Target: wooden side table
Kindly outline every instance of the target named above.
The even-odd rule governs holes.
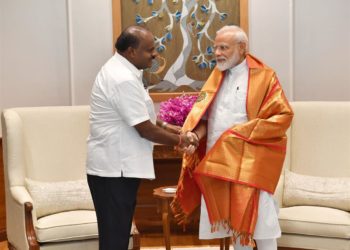
[[[163,231],[164,239],[166,250],[171,250],[170,243],[170,204],[174,197],[175,197],[175,193],[168,193],[164,191],[168,188],[174,188],[175,191],[177,186],[162,186],[164,187],[160,187],[153,190],[153,194],[155,198],[159,199],[161,203],[161,209],[162,217]]]
[[[170,239],[170,204],[173,199],[175,196],[175,192],[173,193],[169,193],[164,191],[164,190],[175,189],[176,191],[177,186],[163,186],[153,190],[153,196],[159,200],[160,200],[161,204],[162,221],[163,227],[164,242],[165,244],[166,250],[171,250]],[[224,239],[220,239],[220,250],[229,250],[230,243],[231,239],[229,238],[222,238]]]

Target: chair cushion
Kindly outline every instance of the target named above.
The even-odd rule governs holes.
[[[94,208],[91,196],[88,185],[86,180],[67,181],[53,182],[45,182],[37,181],[26,179],[26,186],[32,198],[35,211],[38,218],[48,215],[66,211],[81,210],[94,210]]]
[[[350,239],[350,216],[349,212],[331,208],[311,206],[296,206],[294,207],[280,208],[279,216],[279,220],[281,228],[284,233],[288,233],[302,235],[307,235],[327,237],[332,237]]]
[[[59,213],[42,217],[43,218],[38,219],[35,225],[35,229],[38,241],[39,243],[58,242],[80,240],[98,238],[98,233],[96,216],[95,211],[83,210],[78,210],[76,211],[72,211]],[[133,222],[130,235],[134,235],[137,231],[136,227]]]
[[[71,211],[54,214],[42,217],[43,218],[38,219],[35,225],[35,229],[38,241],[39,243],[48,242],[55,242],[71,240],[78,240],[94,238],[98,237],[97,223],[95,211],[83,210],[78,210],[76,211]]]
[[[321,206],[339,209],[346,211],[350,211],[350,178],[342,177],[343,178],[327,177],[319,177],[303,175],[286,170],[285,175],[283,201],[283,206],[295,206],[300,205]]]

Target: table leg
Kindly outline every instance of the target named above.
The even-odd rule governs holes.
[[[225,240],[225,250],[229,250],[230,246],[231,238],[230,237],[226,237]]]
[[[224,250],[224,244],[225,246],[224,240],[225,242],[224,238],[220,238],[220,250]]]
[[[169,205],[168,200],[163,200],[162,203],[162,213],[163,231],[165,244],[166,250],[171,250],[170,243],[170,232],[169,209]]]
[[[227,238],[220,238],[220,250],[229,250],[230,246],[230,244],[231,238],[229,237],[225,237]]]

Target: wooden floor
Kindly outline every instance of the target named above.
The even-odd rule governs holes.
[[[203,241],[199,240],[197,235],[188,235],[182,234],[184,235],[172,235],[171,238],[171,245],[174,246],[189,246],[210,245],[219,245],[219,241],[217,240]],[[164,246],[164,242],[162,234],[154,233],[150,234],[142,234],[141,237],[140,241],[141,247],[160,247]],[[0,250],[8,250],[6,241],[2,242],[0,242]]]
[[[0,250],[8,250],[7,246],[7,242],[3,241],[5,242],[0,242]]]
[[[200,240],[198,239],[198,235],[194,235],[183,234],[179,235],[172,235],[171,238],[171,246],[195,246],[206,245],[219,246],[219,240]],[[141,247],[149,247],[164,246],[164,239],[162,235],[163,234],[143,234],[145,235],[141,235]]]
[[[184,234],[180,235],[172,235],[171,238],[171,245],[174,246],[199,246],[204,245],[209,246],[207,245],[214,246],[219,246],[219,241],[217,240],[207,240],[203,241],[198,239],[198,235],[189,235]],[[164,243],[163,238],[161,234],[154,233],[152,234],[145,234],[141,235],[141,242],[140,240],[141,247],[163,247]],[[0,242],[0,250],[8,250],[6,241],[2,242]],[[279,250],[296,250],[298,249],[290,248],[279,248]]]

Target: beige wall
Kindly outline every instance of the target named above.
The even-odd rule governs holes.
[[[96,74],[101,66],[112,54],[112,33],[111,0],[57,0],[53,1],[41,0],[0,0],[0,111],[5,108],[19,106],[71,105],[88,104],[90,90]],[[350,21],[350,0],[249,0],[249,32],[251,52],[262,59],[276,70],[287,95],[290,100],[322,100],[331,101],[342,100],[350,101],[350,30],[348,25]]]
[[[64,105],[88,104],[89,94],[92,83],[100,67],[112,54],[112,31],[111,0],[57,0],[53,1],[41,0],[0,0],[0,7],[0,54],[0,109],[17,106]]]
[[[252,52],[263,59],[277,71],[281,82],[290,100],[299,101],[350,101],[350,0],[266,0],[262,1],[256,0],[249,0],[250,38]]]

